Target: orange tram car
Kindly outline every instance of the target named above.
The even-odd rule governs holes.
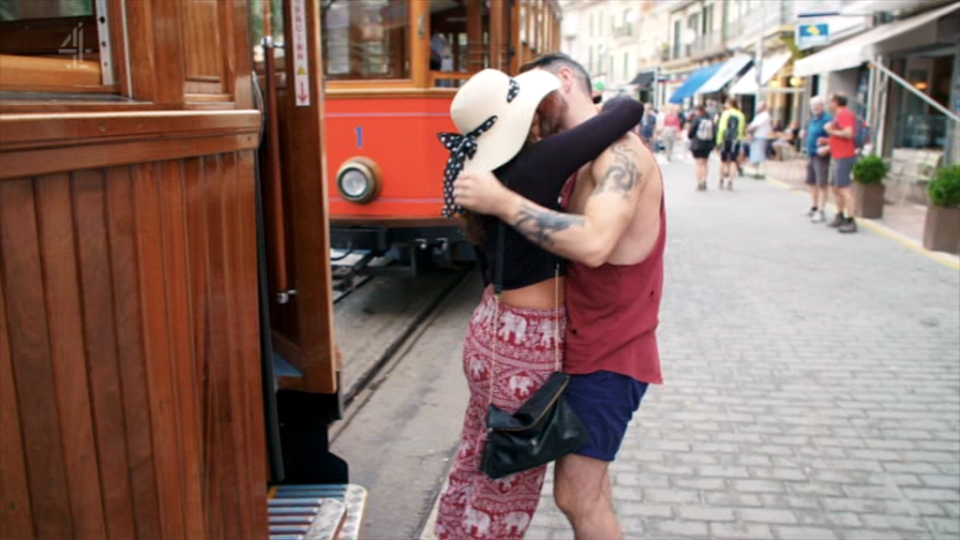
[[[326,74],[326,121],[331,244],[345,254],[359,250],[364,255],[360,263],[387,253],[400,264],[365,271],[415,274],[423,263],[443,265],[473,257],[454,221],[440,217],[443,199],[442,175],[449,153],[436,138],[436,133],[455,129],[449,119],[450,104],[457,88],[474,73],[489,67],[516,74],[520,66],[543,52],[560,48],[560,13],[556,0],[335,0],[324,5],[324,54]]]
[[[559,9],[553,0],[0,0],[0,538],[357,538],[365,499],[364,488],[350,484],[348,460],[329,453],[328,427],[342,416],[343,402],[333,317],[331,252],[364,251],[364,258],[393,253],[409,274],[426,254],[439,264],[456,258],[456,222],[440,218],[445,152],[434,134],[453,129],[447,113],[455,89],[472,73],[489,66],[515,72],[521,63],[559,44]]]

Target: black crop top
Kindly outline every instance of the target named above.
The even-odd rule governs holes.
[[[574,128],[541,140],[495,171],[495,175],[513,191],[533,202],[548,209],[559,211],[559,195],[566,181],[583,166],[593,160],[617,140],[639,124],[643,113],[643,105],[631,98],[616,98],[605,104],[603,112]],[[542,249],[510,226],[504,226],[504,249],[503,290],[523,288],[554,277],[557,256]],[[493,222],[482,246],[475,246],[485,284],[493,284],[492,264],[496,259],[497,222]]]

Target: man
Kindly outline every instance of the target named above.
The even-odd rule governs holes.
[[[838,212],[834,220],[829,225],[836,228],[842,233],[854,233],[858,230],[853,215],[853,195],[851,187],[852,170],[857,159],[857,154],[855,141],[856,133],[856,116],[847,106],[847,98],[841,94],[834,94],[830,103],[830,109],[834,119],[823,127],[829,136],[830,153],[833,161],[832,168],[833,192]]]
[[[747,130],[752,139],[750,146],[749,159],[755,171],[755,178],[763,178],[762,166],[766,159],[767,150],[771,136],[773,131],[771,119],[766,102],[761,101],[758,106],[758,112],[748,127]]]
[[[658,116],[652,104],[646,102],[645,107],[645,111],[642,119],[641,132],[641,139],[651,151],[656,151],[656,145],[655,134],[658,121]]]
[[[570,260],[566,284],[568,317],[564,371],[572,376],[565,397],[592,432],[589,446],[556,462],[555,497],[558,506],[570,520],[578,540],[617,540],[622,535],[614,508],[608,466],[614,460],[633,413],[637,410],[648,384],[662,384],[656,334],[663,279],[663,254],[666,233],[661,173],[653,155],[632,132],[623,137],[573,177],[566,213],[551,211],[530,202],[504,187],[491,173],[465,173],[455,182],[455,202],[473,211],[496,216],[544,248]],[[567,55],[550,54],[525,67],[549,70],[562,81],[554,111],[541,108],[540,115],[557,117],[561,130],[575,127],[598,113],[591,100],[585,70]]]
[[[825,102],[821,96],[814,96],[810,102],[811,116],[806,131],[806,150],[809,158],[807,169],[806,182],[810,188],[812,205],[806,216],[810,218],[813,223],[820,223],[825,221],[824,209],[827,203],[830,159],[829,147],[821,144],[828,136],[825,127],[833,119],[831,115],[825,111]]]
[[[725,103],[724,110],[720,117],[718,125],[716,142],[719,149],[721,158],[720,179],[720,187],[722,191],[726,179],[728,190],[732,190],[734,171],[736,170],[740,147],[744,139],[746,126],[744,114],[740,111],[734,98],[729,98]]]

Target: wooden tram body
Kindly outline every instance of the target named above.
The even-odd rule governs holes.
[[[333,328],[330,248],[342,230],[348,243],[372,238],[381,244],[451,236],[454,223],[439,219],[445,154],[434,133],[453,128],[447,114],[457,83],[485,66],[510,70],[559,43],[559,21],[553,0],[352,0],[346,10],[379,5],[381,20],[403,20],[410,31],[391,42],[408,53],[392,63],[406,75],[392,80],[330,76],[324,33],[346,32],[348,49],[370,50],[385,37],[361,23],[324,29],[338,1],[290,0],[15,0],[0,3],[0,538],[267,538],[269,484],[346,483],[347,464],[328,452],[326,428],[342,414]],[[342,198],[336,176],[346,162],[357,157],[382,176],[378,196],[358,204]],[[430,70],[431,25],[457,37],[468,63],[454,62],[455,73]],[[465,10],[466,26],[451,27]],[[350,53],[350,66],[364,64]]]

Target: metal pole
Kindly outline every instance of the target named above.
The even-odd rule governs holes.
[[[955,122],[960,123],[960,117],[950,110],[915,88],[908,82],[886,67],[881,63],[870,61],[870,65],[881,71],[889,77],[899,83],[902,87],[911,92],[934,108],[941,112],[947,117]]]
[[[760,1],[761,9],[761,22],[760,35],[757,43],[755,64],[756,68],[756,80],[757,88],[754,106],[754,114],[755,114],[762,98],[763,87],[762,89],[763,81],[762,69],[763,63],[763,48],[765,35],[766,17],[766,1]]]

